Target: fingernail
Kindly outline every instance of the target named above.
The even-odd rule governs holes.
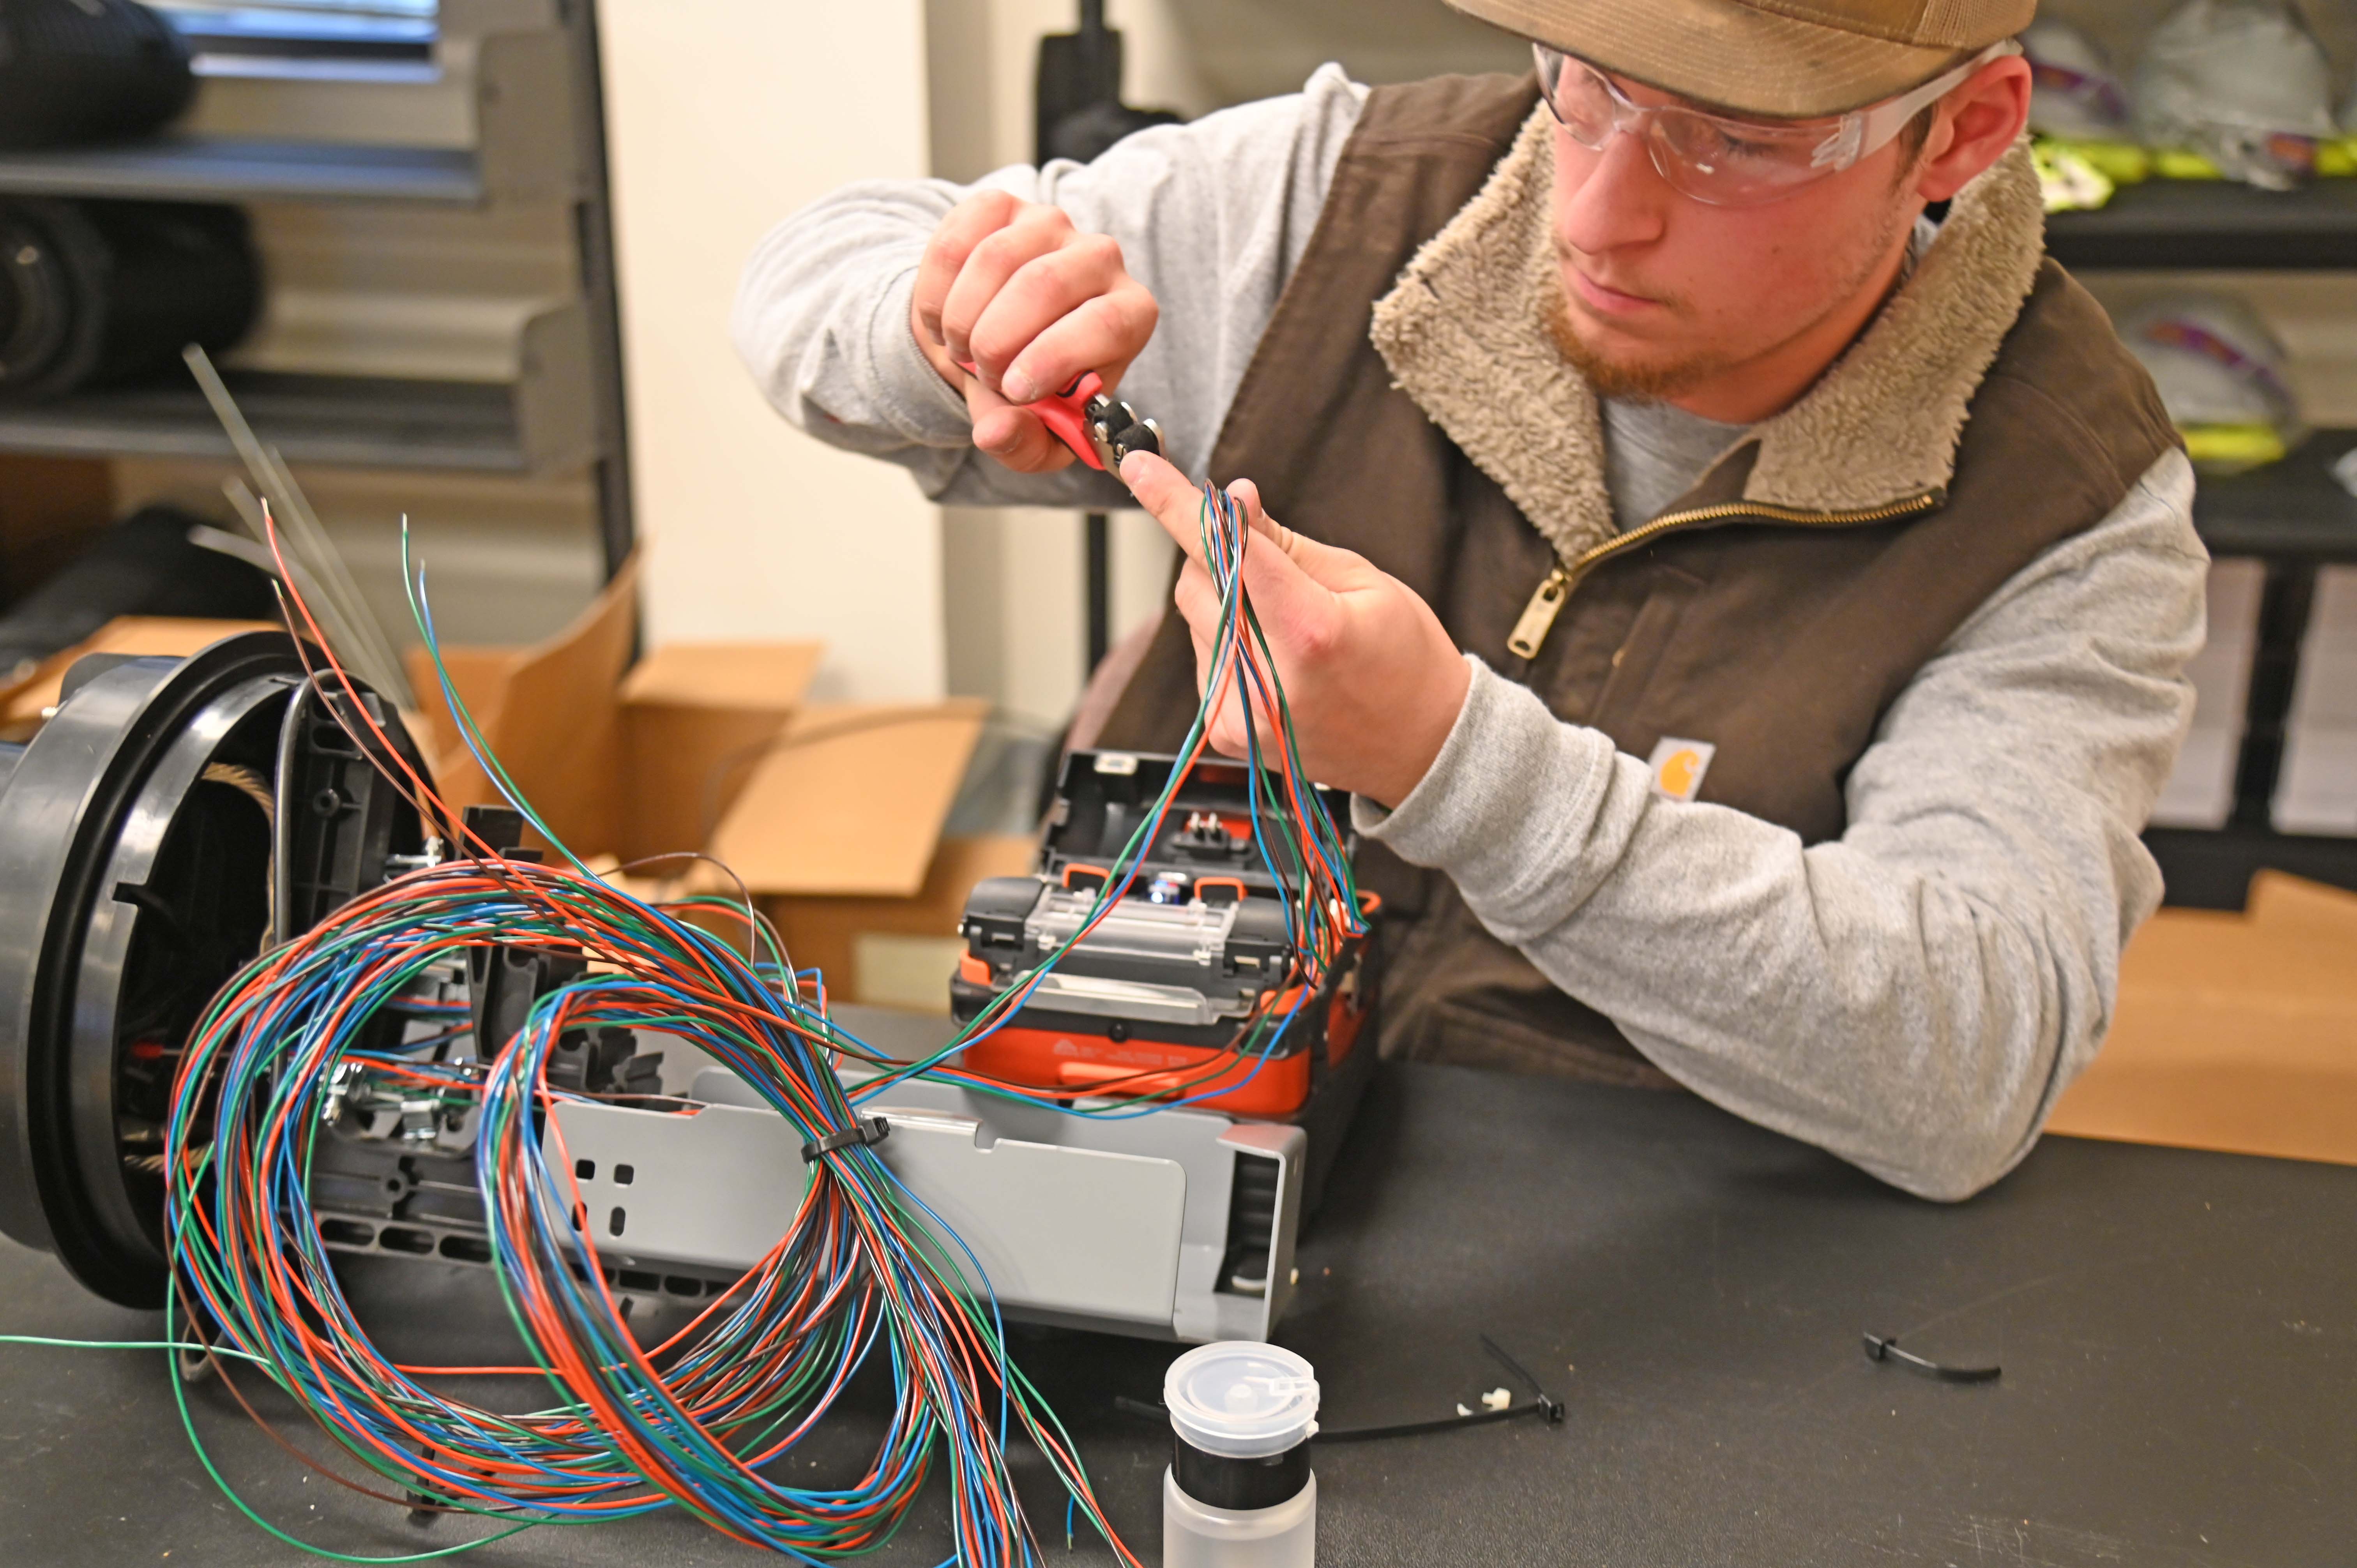
[[[1011,371],[1002,379],[1001,392],[1010,402],[1023,405],[1035,401],[1039,394],[1037,386],[1028,374],[1019,371]]]

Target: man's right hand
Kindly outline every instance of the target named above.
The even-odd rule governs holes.
[[[1047,472],[1077,460],[1025,404],[1067,387],[1082,374],[1094,370],[1111,392],[1151,338],[1159,316],[1152,295],[1126,273],[1119,243],[1108,236],[1078,232],[1066,214],[1051,205],[1026,203],[1005,192],[986,191],[970,198],[946,215],[933,235],[920,268],[911,306],[911,328],[918,345],[943,380],[967,398],[975,446],[1017,472]]]

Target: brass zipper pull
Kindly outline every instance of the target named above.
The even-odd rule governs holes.
[[[1509,651],[1526,660],[1535,658],[1568,596],[1571,583],[1569,573],[1558,564],[1540,584],[1523,609],[1508,639]]]

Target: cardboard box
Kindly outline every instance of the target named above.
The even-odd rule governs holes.
[[[631,670],[622,682],[625,809],[618,854],[630,860],[708,844],[727,811],[804,697],[823,651],[817,643],[749,644],[674,644],[656,649]]]
[[[794,714],[753,767],[712,835],[708,848],[757,894],[913,898],[920,893],[944,823],[980,737],[988,706],[972,698],[928,704],[809,706]]]
[[[102,459],[11,454],[0,456],[0,598],[11,600],[34,589],[70,563],[117,519],[111,463]]]
[[[949,985],[965,946],[958,932],[969,892],[986,877],[1026,875],[1036,867],[1039,845],[1028,836],[943,837],[914,894],[908,897],[774,897],[762,900],[763,910],[778,927],[796,969],[821,969],[832,997],[943,1015],[949,1011]]]
[[[823,969],[834,998],[945,1012],[965,895],[978,879],[1030,870],[1037,849],[1029,838],[943,838],[942,830],[987,718],[987,705],[970,699],[909,704],[815,704],[805,698],[823,650],[813,643],[664,645],[630,662],[635,633],[634,581],[627,572],[564,633],[529,650],[445,648],[450,682],[492,752],[557,836],[588,863],[627,867],[640,896],[748,892],[780,929],[796,967]],[[455,804],[491,803],[500,797],[467,749],[422,650],[411,661],[442,792]]]
[[[2056,1133],[2357,1165],[2357,896],[2270,871],[2255,877],[2244,914],[2164,908],[2136,935],[2124,957],[2119,1001],[2111,1033],[2095,1061],[2062,1096],[2047,1128]]]
[[[573,623],[550,639],[526,649],[443,647],[441,672],[425,648],[413,648],[404,658],[425,729],[418,738],[434,768],[437,790],[453,808],[499,802],[502,796],[464,742],[451,693],[473,729],[557,839],[584,857],[617,849],[623,805],[622,712],[617,688],[632,660],[636,638],[636,564],[633,559]]]

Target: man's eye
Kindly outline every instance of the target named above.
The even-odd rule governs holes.
[[[1725,156],[1737,158],[1761,157],[1772,156],[1780,144],[1769,139],[1746,137],[1732,130],[1718,126],[1715,131],[1715,140]]]
[[[1706,122],[1695,127],[1695,133],[1687,144],[1696,161],[1717,166],[1773,162],[1783,155],[1786,145],[1775,139],[1745,137],[1732,128]]]

